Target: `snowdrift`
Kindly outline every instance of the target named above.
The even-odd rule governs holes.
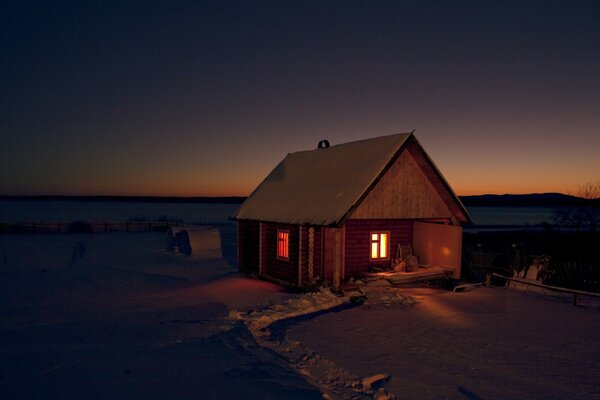
[[[195,258],[210,259],[215,259],[222,258],[222,251],[220,235],[220,230],[209,226],[187,227],[171,227],[167,230],[166,249],[172,251],[176,249],[181,253]]]

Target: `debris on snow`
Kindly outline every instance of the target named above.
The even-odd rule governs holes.
[[[387,374],[381,373],[371,376],[362,378],[362,388],[363,392],[368,392],[372,390],[377,389],[383,384],[388,382],[392,378]]]
[[[374,400],[396,400],[396,396],[392,394],[387,392],[384,388],[379,388],[374,397]]]

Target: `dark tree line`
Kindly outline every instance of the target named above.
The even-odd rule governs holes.
[[[556,224],[578,230],[589,230],[596,233],[600,220],[600,181],[593,183],[591,181],[583,185],[579,186],[575,194],[580,199],[576,206],[562,208],[557,210],[553,218]]]

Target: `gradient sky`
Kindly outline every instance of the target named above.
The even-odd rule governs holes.
[[[600,1],[338,1],[285,1],[227,1],[3,2],[0,11],[0,194],[133,195],[247,195],[288,152],[314,148],[322,138],[333,144],[412,130],[458,194],[556,192],[574,192],[577,186],[600,178]]]

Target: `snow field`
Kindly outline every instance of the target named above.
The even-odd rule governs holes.
[[[41,235],[0,235],[0,394],[2,399],[227,398],[353,399],[386,398],[431,399],[504,398],[585,399],[600,398],[600,389],[596,377],[600,375],[599,305],[580,299],[584,307],[571,307],[570,299],[502,288],[480,288],[458,294],[432,288],[396,289],[385,281],[355,282],[367,301],[358,307],[345,307],[350,297],[339,297],[327,290],[295,295],[276,285],[237,273],[230,260],[235,253],[235,236],[231,227],[220,226],[223,258],[189,257],[165,250],[165,235],[157,233],[128,233]]]

